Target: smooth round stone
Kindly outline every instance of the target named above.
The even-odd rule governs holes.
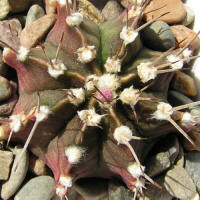
[[[194,196],[196,192],[196,187],[192,179],[186,170],[182,167],[178,166],[173,168],[166,173],[164,181],[164,185],[166,189],[172,196],[177,198],[179,199],[186,200]]]
[[[185,73],[180,71],[178,71],[178,73],[177,71],[173,80],[172,87],[172,88],[188,96],[193,96],[193,97],[197,95],[197,89],[194,79],[192,77]]]
[[[28,152],[25,152],[22,157],[19,163],[17,170],[15,172],[15,167],[18,161],[20,155],[22,151],[22,148],[17,148],[17,147],[13,150],[14,156],[15,154],[15,159],[13,164],[10,176],[8,180],[4,183],[3,183],[1,191],[1,196],[4,200],[8,200],[18,189],[21,185],[24,180],[25,177],[28,169],[29,157]]]
[[[118,17],[119,17],[119,16],[123,10],[119,3],[113,0],[109,1],[108,1],[104,8],[103,7],[102,13],[105,19],[105,20],[109,20],[114,19]]]
[[[9,13],[11,8],[10,7],[8,0],[0,0],[0,20],[2,20],[6,18]]]
[[[197,188],[200,193],[200,152],[196,152],[194,151],[192,152],[188,152],[190,153],[186,154],[185,159],[186,159],[185,168],[192,178],[197,187]]]
[[[186,26],[188,26],[192,24],[194,22],[195,18],[195,14],[193,10],[191,9],[193,8],[188,7],[190,6],[184,5],[186,11],[186,15],[184,19],[181,23],[182,24]]]
[[[165,51],[169,49],[174,46],[175,46],[175,39],[174,35],[169,26],[167,23],[160,21],[158,21],[151,24],[151,25],[145,28],[142,32],[142,39],[146,45],[148,47],[154,50],[161,51]]]
[[[11,86],[9,82],[6,78],[5,78],[1,76],[0,77],[0,101],[7,100],[10,96],[11,98],[12,90]]]
[[[26,22],[25,26],[26,26],[33,23],[34,21],[40,18],[45,15],[44,9],[38,5],[37,4],[32,6],[31,7],[28,12],[27,15]]]
[[[14,198],[14,200],[50,200],[55,194],[55,182],[53,178],[49,176],[41,176],[34,178],[27,182],[20,190],[16,195]]]
[[[169,24],[173,24],[180,23],[185,18],[186,14],[186,13],[183,2],[180,0],[167,0],[167,3],[166,0],[151,0],[151,1],[146,8],[144,12],[145,13],[144,16],[146,20],[146,21],[150,21],[152,19],[160,16],[165,13],[169,13],[159,18],[157,21],[160,20],[165,22]]]

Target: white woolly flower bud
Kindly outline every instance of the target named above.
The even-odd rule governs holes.
[[[172,69],[182,69],[184,64],[183,60],[182,62],[181,59],[181,58],[177,56],[175,56],[171,54],[172,55],[168,55],[167,57],[168,61],[172,63],[171,65],[170,65]]]
[[[132,106],[133,106],[137,103],[139,99],[140,93],[138,89],[134,89],[132,85],[131,87],[127,88],[124,89],[121,93],[119,97],[119,98],[122,102],[123,103],[128,104]]]
[[[120,87],[120,83],[119,78],[117,75],[113,74],[105,74],[100,77],[99,78],[97,85],[98,88],[101,89],[108,89],[112,91],[114,91]]]
[[[117,144],[125,144],[131,140],[132,138],[132,132],[130,128],[126,126],[119,126],[121,127],[117,127],[114,132],[113,135],[114,139],[119,143]]]
[[[173,113],[173,110],[171,105],[167,103],[163,102],[161,102],[157,105],[157,109],[153,114],[153,118],[157,119],[158,120],[168,120]]]
[[[135,187],[133,190],[133,192],[135,192],[139,190],[141,193],[142,191],[142,189],[145,188],[145,179],[140,177],[140,179],[139,177],[134,185]]]
[[[13,132],[17,132],[20,131],[23,126],[23,122],[26,118],[25,114],[24,113],[20,113],[16,115],[12,115],[8,118],[12,121],[9,123],[10,128]]]
[[[120,39],[121,39],[123,40],[125,45],[127,45],[133,42],[137,38],[138,34],[139,33],[135,31],[130,28],[131,27],[124,26],[121,32],[120,33]]]
[[[192,56],[193,52],[193,51],[187,48],[182,52],[183,59],[184,58],[188,59],[186,61],[188,64],[190,61],[190,56]]]
[[[61,175],[59,179],[59,183],[66,188],[72,187],[72,177],[70,176],[63,176]]]
[[[149,82],[148,81],[156,78],[157,74],[157,68],[153,66],[151,62],[147,62],[143,63],[140,63],[137,67],[137,69],[138,75],[143,83]]]
[[[65,149],[65,154],[68,159],[68,161],[72,164],[77,164],[79,162],[85,151],[85,149],[84,149],[79,146],[78,146],[73,145],[68,147]]]
[[[55,61],[57,60],[55,59],[50,60],[52,61],[53,67],[50,63],[48,66],[48,73],[49,73],[51,77],[56,78],[57,78],[61,75],[65,73],[63,72],[68,69],[66,67],[60,60]]]
[[[110,73],[116,73],[121,71],[121,63],[120,59],[119,59],[114,56],[112,57],[108,57],[104,66],[105,67],[107,72]]]
[[[51,112],[48,106],[43,105],[42,107],[41,105],[39,111],[38,111],[35,113],[36,121],[39,122],[43,121],[48,118],[48,117],[51,113]]]
[[[88,110],[84,110],[78,111],[78,115],[81,120],[85,125],[90,126],[99,126],[100,123],[103,116],[104,115],[100,115],[96,113],[94,108]]]
[[[88,91],[92,91],[96,89],[95,88],[94,86],[96,86],[98,82],[99,78],[98,76],[94,75],[91,75],[87,76],[85,85],[85,89]]]
[[[27,48],[23,46],[20,46],[19,51],[18,49],[17,60],[18,60],[22,62],[26,61],[27,58],[30,52],[30,49]]]
[[[79,104],[83,103],[83,102],[85,99],[85,90],[82,88],[74,88],[76,89],[71,89],[69,90],[69,94],[68,98],[71,103],[78,106]]]
[[[69,25],[71,27],[78,26],[82,23],[83,19],[83,15],[81,13],[77,12],[73,13],[71,15],[67,16],[66,21],[67,25]]]
[[[90,62],[96,58],[96,52],[97,54],[95,46],[88,46],[86,47],[82,47],[77,50],[78,58],[78,60],[82,63],[88,63]]]
[[[135,178],[139,178],[139,177],[143,176],[145,168],[145,167],[138,164],[138,163],[134,163],[130,165],[127,167],[128,172]]]
[[[61,198],[64,198],[67,192],[67,188],[63,187],[65,186],[59,185],[56,187],[56,195]]]

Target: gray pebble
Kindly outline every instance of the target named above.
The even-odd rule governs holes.
[[[166,138],[165,137],[165,141],[167,140],[168,142],[162,145],[161,146],[160,152],[152,156],[147,160],[146,165],[147,174],[150,176],[155,176],[160,174],[170,168],[175,161],[179,153],[179,144],[178,140],[176,136],[173,135]]]
[[[191,176],[193,180],[196,185],[199,192],[200,192],[200,152],[199,152],[191,151],[193,152],[189,152],[185,157],[186,161],[185,166],[185,168],[187,171]]]
[[[0,101],[6,100],[11,97],[12,91],[11,85],[10,85],[9,81],[5,78],[1,76],[0,77]]]
[[[0,150],[0,180],[7,180],[10,172],[10,166],[13,160],[13,153],[8,151],[4,151]]]
[[[186,26],[188,26],[192,24],[194,22],[195,18],[195,14],[193,10],[191,9],[193,8],[188,7],[190,6],[184,5],[186,12],[186,18],[185,16],[184,20],[180,23]]]
[[[167,191],[173,196],[180,199],[185,200],[186,200],[194,196],[196,192],[196,187],[192,179],[186,170],[182,167],[178,166],[179,167],[175,167],[168,171],[165,176],[164,185]]]
[[[9,1],[7,0],[0,0],[0,20],[2,20],[6,18],[9,13],[11,8],[10,9]]]
[[[175,46],[175,38],[173,33],[170,28],[170,26],[166,23],[162,21],[156,21],[149,26],[144,29],[141,33],[145,44],[150,48],[154,50],[161,51],[165,51],[169,49],[174,46]]]
[[[16,171],[15,170],[16,163],[18,159],[21,152],[22,152],[22,148],[18,148],[16,147],[13,151],[13,152],[16,156],[15,157],[14,163],[12,168],[10,177],[9,177],[8,181],[7,181],[2,185],[1,196],[4,200],[6,200],[10,198],[18,189],[21,185],[26,175],[28,168],[29,161],[29,157],[28,152],[24,153],[23,155]]]
[[[44,9],[38,5],[37,4],[32,6],[31,7],[28,12],[27,15],[26,22],[25,26],[27,26],[31,24],[36,20],[45,15]]]
[[[108,192],[109,200],[131,200],[133,197],[133,193],[121,184],[120,185],[119,181],[115,180],[110,180],[108,188]]]
[[[105,20],[109,20],[114,19],[118,17],[119,17],[119,16],[123,10],[119,3],[113,0],[109,1],[108,1],[106,5],[104,7],[102,11],[102,13],[104,16]]]
[[[34,178],[27,182],[20,190],[16,195],[14,198],[14,200],[50,200],[55,194],[55,182],[53,178],[49,176],[41,176]]]

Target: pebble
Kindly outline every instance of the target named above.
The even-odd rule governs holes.
[[[31,3],[31,0],[17,0],[17,3],[16,0],[9,0],[9,3],[11,8],[11,12],[14,13],[24,12],[24,11],[28,10],[29,7]]]
[[[173,168],[166,173],[164,181],[164,185],[167,191],[174,197],[184,200],[186,200],[192,197],[196,192],[196,187],[192,179],[186,170],[182,167],[178,166]]]
[[[50,200],[55,194],[55,182],[53,178],[49,176],[39,176],[28,181],[19,191],[14,198],[14,200]]]
[[[162,188],[163,189],[159,189],[152,185],[146,187],[148,188],[144,191],[144,194],[145,198],[143,199],[143,197],[140,197],[139,200],[168,200],[172,200],[173,198],[167,191],[164,187],[163,185],[164,181],[164,177],[162,175],[161,177],[155,178],[154,181],[159,184]]]
[[[144,29],[143,28],[142,35],[142,39],[146,45],[148,47],[154,50],[161,51],[165,51],[169,49],[174,46],[175,46],[175,38],[173,33],[170,28],[170,27],[167,23],[160,21],[159,21],[152,23],[152,24]]]
[[[8,80],[5,78],[1,76],[0,77],[0,101],[2,101],[6,100],[10,98],[12,94],[12,89],[10,84]]]
[[[180,71],[179,71],[175,74],[172,84],[172,88],[184,94],[189,96],[193,96],[193,97],[197,95],[197,89],[194,79],[192,77],[185,73]]]
[[[43,175],[47,175],[47,169],[45,163],[41,160],[32,155],[30,158],[29,170],[35,174],[35,175],[39,176]]]
[[[36,45],[38,41],[40,41],[44,36],[50,28],[54,23],[56,19],[56,15],[52,14],[50,14],[42,17],[35,21],[34,22],[23,29],[20,35],[20,41],[21,45],[27,48],[30,48]]]
[[[108,190],[108,194],[109,198],[107,199],[112,200],[129,200],[133,198],[133,193],[121,184],[120,183],[118,180],[111,180],[109,181]]]
[[[48,0],[44,0],[45,10],[47,14],[55,14],[56,12],[56,4],[57,6],[56,1]]]
[[[10,7],[8,0],[0,0],[0,20],[2,20],[6,18],[9,13],[11,8]]]
[[[28,169],[29,157],[28,152],[25,152],[23,155],[16,171],[15,170],[16,163],[18,159],[21,152],[22,152],[22,148],[15,147],[13,151],[14,155],[15,153],[15,158],[14,162],[9,179],[4,183],[2,185],[1,196],[4,200],[8,200],[18,189],[21,185],[24,180],[25,177]]]
[[[198,192],[200,192],[200,152],[193,151],[186,154],[185,159],[186,160],[185,164],[185,168],[192,178],[197,187]]]
[[[130,4],[134,4],[135,2],[135,0],[128,0],[128,3],[127,5],[127,0],[121,0],[120,2],[123,7],[127,8],[128,6],[128,4]],[[140,5],[141,0],[137,0],[137,5]]]
[[[192,24],[194,22],[195,18],[195,14],[192,8],[186,5],[184,5],[186,11],[186,15],[184,19],[181,23],[182,24],[186,26],[188,26]]]
[[[180,49],[181,48],[185,46],[196,34],[193,30],[190,29],[183,25],[175,25],[170,27],[172,31],[173,32],[176,39],[179,44]],[[189,48],[193,50],[195,50],[199,48],[200,46],[200,40],[198,36],[190,45]]]
[[[175,162],[176,166],[179,166],[184,167],[185,160],[184,155],[184,150],[182,146],[180,144],[179,147],[179,154],[176,160],[176,164]]]
[[[144,16],[146,20],[146,21],[150,21],[151,19],[159,16],[165,13],[169,13],[157,20],[163,21],[169,24],[175,24],[180,22],[184,19],[186,15],[186,11],[185,10],[184,5],[181,0],[168,0],[166,4],[166,0],[152,0],[146,8],[144,12],[145,12]],[[160,8],[162,9],[157,9]],[[153,10],[155,11],[152,11]]]
[[[13,153],[8,151],[4,151],[0,150],[0,180],[7,180],[10,172],[10,167],[13,160]]]
[[[118,18],[121,13],[123,10],[119,3],[113,0],[109,1],[108,1],[104,8],[103,7],[102,13],[105,19],[106,20],[110,20]]]
[[[175,161],[179,153],[179,142],[176,136],[173,135],[168,137],[163,141],[168,141],[167,143],[161,144],[160,148],[160,152],[155,155],[151,156],[147,161],[145,165],[146,166],[147,174],[152,177],[160,174],[165,171],[170,167],[172,166],[172,165]]]
[[[36,20],[40,18],[45,15],[45,12],[43,8],[36,4],[32,6],[31,6],[27,14],[26,22],[25,26],[27,26],[31,24]]]
[[[88,178],[86,179],[82,179],[75,183],[75,190],[84,198],[82,199],[93,200],[98,200],[106,196],[107,194],[107,190],[108,184],[107,180],[103,179],[93,178]]]
[[[4,142],[2,141],[7,140],[8,136],[7,132],[6,134],[6,128],[8,128],[4,125],[1,125],[0,128],[0,142]],[[0,146],[1,146],[1,145],[0,144]],[[1,149],[1,148],[0,147],[0,149]]]

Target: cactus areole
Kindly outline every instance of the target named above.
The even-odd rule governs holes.
[[[167,101],[168,87],[175,71],[182,69],[185,62],[193,58],[189,49],[183,53],[188,57],[184,60],[180,55],[173,55],[173,50],[164,55],[160,54],[152,59],[145,58],[135,66],[134,62],[141,47],[140,32],[146,25],[140,24],[144,9],[148,1],[143,1],[135,15],[131,15],[125,20],[127,11],[123,12],[119,18],[98,25],[88,19],[74,8],[73,4],[65,1],[57,1],[57,11],[55,23],[50,27],[46,35],[37,38],[37,42],[32,45],[22,42],[22,35],[12,35],[12,27],[8,27],[9,19],[2,26],[8,31],[7,35],[0,35],[0,41],[4,48],[3,61],[16,70],[18,79],[18,90],[19,98],[8,121],[2,124],[10,137],[11,141],[23,142],[36,156],[40,157],[53,172],[56,184],[56,193],[61,198],[65,197],[77,179],[88,177],[100,177],[107,178],[116,177],[120,179],[137,195],[142,194],[147,182],[159,187],[145,172],[144,161],[149,150],[156,139],[147,139],[151,137],[158,138],[175,130],[195,146],[188,132],[183,131],[182,121],[186,127],[188,120],[195,121],[189,112],[182,117],[173,119],[175,113],[180,114],[179,108],[173,108]],[[134,9],[130,7],[131,13]],[[9,37],[13,38],[7,42]],[[32,40],[28,37],[27,41]]]

